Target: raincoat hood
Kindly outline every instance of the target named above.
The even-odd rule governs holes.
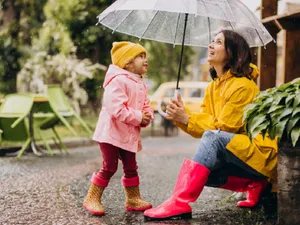
[[[257,66],[251,63],[250,64],[250,68],[252,69],[252,73],[250,75],[253,79],[257,79],[259,76],[259,70]]]
[[[252,73],[250,75],[254,81],[256,79],[259,77],[259,70],[257,66],[251,63],[250,63],[249,67],[252,69]],[[217,83],[219,83],[231,77],[233,77],[232,73],[231,72],[229,68],[225,74],[225,75],[220,78],[218,78],[216,79]]]
[[[117,76],[121,75],[126,76],[131,79],[135,81],[140,81],[143,79],[139,75],[132,73],[115,65],[111,64],[108,69],[106,73],[103,85],[104,88]]]

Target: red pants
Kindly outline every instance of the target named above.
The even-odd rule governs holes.
[[[112,145],[105,143],[99,143],[102,154],[103,162],[102,167],[99,172],[98,171],[95,175],[102,180],[110,180],[110,179],[118,169],[118,159],[122,160],[124,175],[125,178],[130,178],[137,177],[138,175],[137,170],[138,168],[136,160],[136,155],[135,153],[124,150]]]

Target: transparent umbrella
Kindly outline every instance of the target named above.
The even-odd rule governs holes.
[[[175,45],[182,45],[177,79],[176,90],[179,90],[179,84],[182,58],[185,44],[186,46],[207,47],[211,42],[213,37],[220,31],[226,29],[236,31],[245,38],[250,47],[264,46],[274,39],[272,37],[257,17],[239,0],[117,0],[98,16],[98,22],[114,31],[137,37],[141,39],[145,39],[168,43]]]

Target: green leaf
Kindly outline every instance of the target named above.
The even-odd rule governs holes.
[[[259,93],[255,98],[256,101],[262,99],[269,98],[270,97],[272,92],[273,92],[273,89],[267,89],[267,90],[259,92]]]
[[[263,132],[263,130],[265,130],[268,126],[270,123],[269,121],[265,121],[265,122],[261,124],[254,129],[252,133],[252,137],[253,137],[255,138],[258,134]]]
[[[274,127],[279,123],[279,120],[277,118],[273,119],[275,118],[271,118],[271,125],[272,123],[271,127]],[[274,128],[270,128],[272,129]]]
[[[273,105],[277,105],[280,104],[281,100],[289,95],[287,94],[289,93],[284,92],[280,92],[278,93],[277,93],[273,99]]]
[[[294,99],[294,108],[298,107],[300,104],[300,93],[297,93]]]
[[[293,102],[295,95],[296,94],[291,94],[285,99],[285,103],[288,107],[289,105],[289,104]]]
[[[263,103],[260,107],[259,106],[258,112],[260,112],[268,110],[272,104],[273,100],[273,98],[269,98],[264,102]]]
[[[275,111],[279,109],[281,109],[285,107],[281,105],[274,105],[269,109],[268,114],[270,114]]]
[[[281,109],[278,109],[272,112],[270,115],[273,119],[273,117],[278,117],[282,114],[285,109],[283,108],[279,108]]]
[[[282,112],[280,116],[278,118],[279,121],[283,118],[291,114],[292,114],[293,110],[292,108],[285,108]]]
[[[272,126],[274,126],[280,122],[284,118],[290,115],[293,111],[293,109],[289,108],[283,108],[279,109],[271,113],[273,114],[270,115]]]
[[[298,107],[294,109],[292,116],[293,117],[300,112],[300,106],[298,106]]]
[[[288,123],[289,118],[287,118],[277,123],[273,129],[275,130],[275,136],[277,136],[280,140],[286,127],[287,121]]]
[[[291,133],[291,137],[293,145],[294,146],[295,146],[300,136],[300,126],[293,128],[292,132]]]
[[[276,130],[274,126],[268,130],[269,135],[272,140],[274,140],[276,137]]]
[[[292,84],[298,84],[296,83],[300,84],[300,77],[298,78],[297,78],[291,81]]]
[[[288,134],[290,133],[300,119],[300,117],[298,116],[294,117],[292,117],[289,121],[287,126],[287,130]]]
[[[242,120],[247,124],[251,123],[249,124],[251,124],[253,120],[257,115],[257,111],[253,111],[252,113],[245,118],[245,120]],[[245,114],[244,115],[245,117]]]
[[[251,113],[252,115],[252,112],[257,111],[257,104],[250,104],[246,106],[244,110],[245,110],[243,114],[243,118],[242,121],[249,120],[248,118]]]
[[[292,85],[294,86],[291,86],[285,90],[285,92],[290,93],[295,93],[296,88],[297,90],[296,85]]]
[[[256,118],[255,116],[251,124],[249,124],[249,132],[252,133],[253,133],[253,132],[256,128],[256,127],[262,123],[266,120],[266,115],[259,114],[258,116],[257,114]]]
[[[265,128],[267,129],[263,129],[261,132],[261,133],[263,137],[263,139],[264,139],[268,129],[270,125],[270,124]]]
[[[279,86],[277,90],[282,91],[284,91],[291,86],[293,85],[291,83],[287,83],[285,84],[281,84],[283,85]]]
[[[257,103],[253,103],[251,104],[247,104],[249,105],[245,106],[244,110],[246,113],[253,110],[253,109],[257,108],[258,104]]]

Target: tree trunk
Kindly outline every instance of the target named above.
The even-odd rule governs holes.
[[[290,143],[281,143],[279,147],[278,162],[278,166],[277,170],[278,174],[278,191],[277,195],[278,199],[278,225],[300,225],[300,146],[292,147]]]
[[[14,22],[15,22],[16,16],[16,12],[14,6],[14,0],[7,0],[9,1],[5,1],[5,3],[1,3],[3,8],[2,11],[3,15],[2,22],[4,23],[0,24],[0,29],[3,30],[8,28],[8,26]]]

